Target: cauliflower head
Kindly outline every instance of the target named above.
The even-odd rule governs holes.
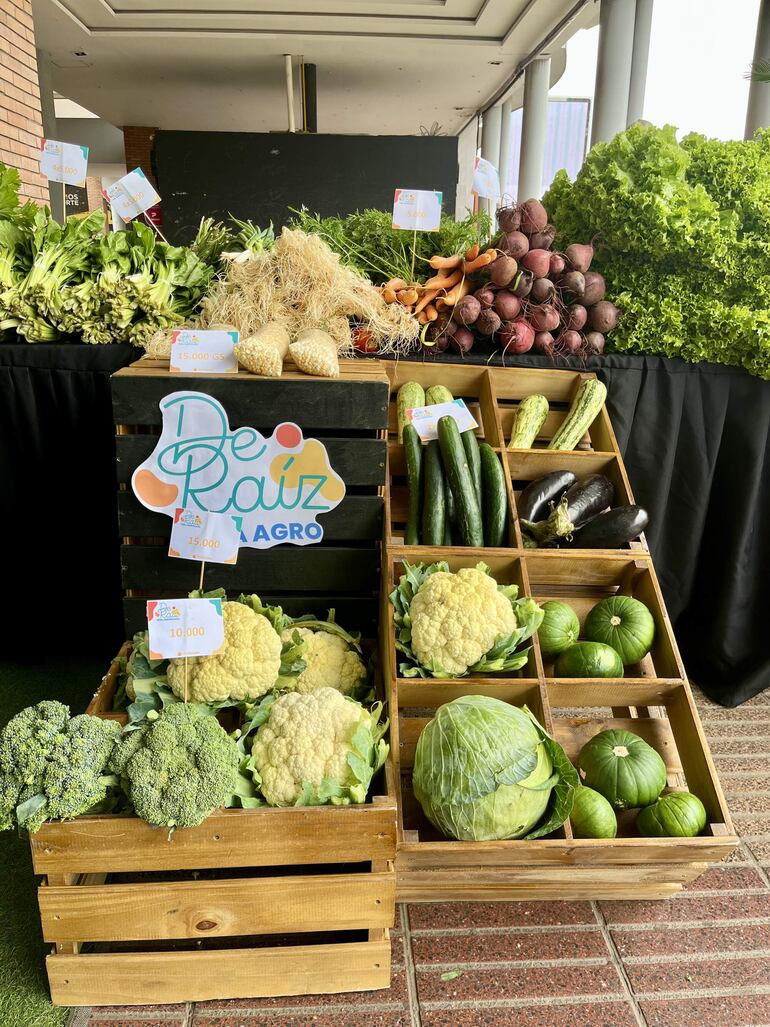
[[[268,619],[243,602],[223,602],[224,644],[220,652],[210,656],[189,658],[187,662],[187,696],[191,703],[212,703],[232,699],[236,701],[259,698],[273,688],[279,676],[281,665],[282,640]],[[175,695],[183,699],[185,695],[185,660],[169,660],[167,675],[168,683]]]
[[[420,663],[427,668],[440,668],[452,675],[463,675],[492,648],[497,640],[508,636],[517,628],[517,621],[510,599],[498,589],[497,582],[488,574],[477,568],[464,568],[455,573],[439,571],[430,575],[419,588],[411,602],[412,650]]]
[[[138,816],[153,826],[173,828],[197,826],[219,807],[226,804],[235,790],[237,782],[239,755],[236,743],[219,724],[211,710],[199,704],[172,703],[155,719],[145,721],[139,729],[125,735],[113,751],[109,769],[120,776],[122,785]]]
[[[385,760],[389,748],[382,738],[388,724],[378,724],[381,707],[377,706],[371,712],[334,688],[325,687],[310,693],[293,692],[282,695],[273,703],[268,720],[257,730],[252,749],[252,760],[264,799],[273,806],[364,803],[372,776]]]
[[[316,630],[298,626],[283,630],[282,637],[285,642],[291,641],[295,632],[299,635],[304,645],[303,658],[307,667],[297,676],[296,691],[303,693],[314,692],[322,688],[333,688],[346,695],[353,693],[367,679],[367,669],[358,653],[342,636],[322,630]]]

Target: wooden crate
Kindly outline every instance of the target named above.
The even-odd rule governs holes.
[[[46,961],[52,1000],[55,1005],[132,1005],[343,992],[390,987],[390,929],[394,922],[396,820],[395,787],[391,761],[378,776],[372,801],[360,806],[218,811],[197,828],[177,831],[172,838],[131,815],[103,815],[46,824],[31,840],[34,871],[43,878],[38,892],[43,938],[54,946]]]
[[[638,554],[602,554],[463,549],[391,547],[383,576],[383,666],[391,687],[392,732],[399,800],[399,843],[396,863],[398,900],[415,902],[464,900],[654,898],[672,895],[714,862],[727,856],[738,844],[671,630],[649,556]],[[703,800],[710,820],[704,835],[691,839],[648,839],[635,836],[632,813],[619,817],[619,837],[611,840],[574,839],[569,822],[547,839],[471,843],[446,840],[430,825],[411,792],[411,772],[418,735],[439,705],[466,694],[488,695],[519,705],[525,702],[573,760],[589,737],[607,727],[624,727],[639,733],[658,749],[667,764],[669,788],[689,788]],[[659,634],[650,659],[637,669],[638,676],[611,680],[553,679],[535,640],[525,667],[509,676],[442,680],[399,678],[392,609],[386,595],[396,586],[404,558],[413,563],[416,555],[427,562],[446,558],[452,571],[484,560],[500,583],[518,583],[521,593],[542,599],[556,594],[574,606],[582,618],[595,600],[617,591],[641,597],[652,611]]]
[[[111,377],[113,410],[116,432],[119,525],[122,537],[121,560],[127,638],[145,625],[145,600],[184,595],[198,584],[195,570],[188,561],[167,559],[170,518],[142,507],[130,489],[131,474],[154,448],[161,421],[159,401],[170,392],[187,389],[207,393],[223,404],[232,427],[247,425],[270,433],[280,421],[295,421],[306,435],[323,440],[332,464],[346,483],[347,492],[342,504],[319,520],[325,530],[322,544],[310,546],[285,545],[266,550],[242,548],[236,565],[209,568],[206,580],[213,587],[221,585],[231,593],[257,588],[263,600],[281,605],[291,614],[309,612],[328,596],[332,598],[341,624],[371,634],[376,623],[384,501],[389,381],[379,361],[341,360],[341,376],[338,380],[315,378],[288,369],[279,380],[246,374],[186,376],[168,372],[168,362],[145,357]]]
[[[397,441],[396,397],[399,387],[407,381],[415,381],[426,387],[442,383],[458,398],[464,398],[479,425],[476,435],[504,455],[504,469],[510,509],[509,545],[519,548],[523,545],[517,511],[517,498],[528,483],[555,470],[570,470],[581,479],[592,473],[602,473],[611,480],[615,489],[615,506],[635,503],[633,494],[606,408],[602,408],[577,448],[570,452],[551,451],[545,447],[563,422],[573,397],[583,380],[596,377],[593,373],[561,370],[546,370],[523,368],[489,368],[448,364],[398,362],[385,364],[392,386],[388,422],[388,479],[390,484],[389,507],[386,512],[390,544],[403,545],[408,496],[403,448]],[[540,436],[532,449],[506,450],[518,401],[532,394],[542,394],[548,398],[550,409]],[[625,549],[647,552],[647,546],[643,536]]]

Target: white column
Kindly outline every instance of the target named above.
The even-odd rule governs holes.
[[[501,125],[499,169],[501,192],[505,197],[511,160],[511,101],[505,101],[501,107]]]
[[[526,66],[525,74],[521,145],[517,199],[521,202],[532,197],[539,198],[542,194],[542,185],[547,127],[548,95],[550,84],[550,57],[539,57]]]
[[[47,52],[37,49],[36,53],[43,133],[45,138],[58,139],[55,110],[51,63]],[[49,183],[49,205],[53,216],[58,222],[63,222],[64,216],[64,208],[63,189],[61,183]]]
[[[484,111],[482,117],[481,157],[491,163],[499,170],[501,125],[501,105],[498,104]],[[488,199],[480,198],[480,206],[492,213],[496,205],[494,201]]]
[[[612,139],[616,134],[626,128],[634,34],[636,0],[601,0],[599,47],[594,94],[594,105],[591,144]]]
[[[645,96],[654,0],[636,0],[636,6],[632,56],[626,124],[629,126],[643,117],[644,100]]]
[[[770,83],[752,82],[750,87],[746,118],[744,138],[751,139],[758,128],[770,127]],[[770,0],[761,0],[758,16],[754,55],[754,62],[762,60],[770,61]]]

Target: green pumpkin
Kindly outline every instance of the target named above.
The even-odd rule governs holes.
[[[637,663],[650,651],[655,635],[655,624],[651,613],[643,603],[629,596],[615,595],[602,600],[591,610],[586,619],[584,627],[584,637],[591,641],[610,645],[620,656],[624,665]]]
[[[616,810],[646,807],[656,800],[666,785],[666,768],[664,762],[655,749],[637,735],[625,730],[605,730],[597,734],[584,745],[578,757],[578,768],[583,784],[601,793]]]
[[[543,656],[547,658],[555,657],[575,644],[579,636],[580,627],[578,618],[573,609],[565,603],[558,601],[553,600],[545,602],[542,606],[544,617],[537,634]]]
[[[613,648],[605,644],[585,641],[576,643],[559,655],[555,664],[555,676],[561,678],[623,678],[623,663],[620,656]]]
[[[617,819],[612,807],[605,797],[590,787],[582,786],[575,791],[573,806],[570,818],[574,838],[615,838],[617,833]]]
[[[688,792],[672,792],[660,797],[655,803],[641,810],[637,818],[637,828],[640,834],[647,837],[694,837],[700,834],[706,826],[707,820],[706,810],[698,797]]]

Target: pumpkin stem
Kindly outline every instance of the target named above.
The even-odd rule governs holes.
[[[613,615],[610,620],[611,625],[613,626],[617,626],[622,623],[621,622],[621,618],[617,615]]]
[[[620,745],[613,747],[613,754],[617,757],[626,757],[629,755],[629,751],[626,746]]]

